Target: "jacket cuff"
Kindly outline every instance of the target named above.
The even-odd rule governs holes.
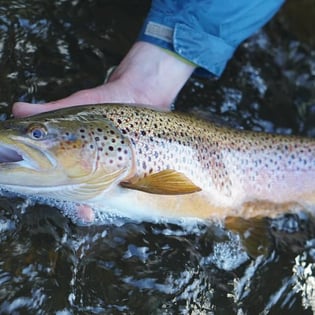
[[[201,31],[197,31],[190,26],[180,23],[175,24],[174,28],[150,20],[146,20],[139,35],[138,40],[145,41],[171,51],[177,54],[188,61],[205,70],[204,73],[200,72],[199,68],[197,72],[210,75],[209,72],[217,76],[220,76],[224,69],[228,60],[231,58],[236,48],[227,43],[221,38]]]

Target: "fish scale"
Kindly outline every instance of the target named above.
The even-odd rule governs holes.
[[[291,183],[289,171],[297,171],[302,177],[305,172],[315,173],[315,144],[314,139],[307,139],[299,137],[289,137],[277,135],[234,130],[220,127],[186,115],[173,113],[171,114],[159,113],[131,107],[119,108],[110,108],[105,115],[123,132],[127,131],[135,146],[138,169],[138,175],[143,176],[148,173],[157,172],[165,167],[185,172],[197,185],[202,187],[206,190],[212,190],[213,186],[224,191],[227,196],[233,194],[233,187],[246,181],[246,192],[248,188],[259,197],[259,193],[265,191],[275,191],[279,189],[288,191],[288,183],[295,191],[295,186]],[[309,180],[314,187],[313,179]],[[267,196],[261,196],[262,199],[267,199]],[[233,195],[237,196],[237,188]],[[146,167],[141,169],[144,162]],[[138,120],[138,124],[132,123]],[[290,180],[289,184],[286,179]]]
[[[89,159],[95,155],[95,159],[94,162],[99,165],[94,166],[97,167],[104,167],[107,169],[118,169],[122,167],[126,161],[130,159],[130,150],[126,152],[125,144],[126,139],[112,126],[100,124],[96,121],[91,123],[85,128],[81,127],[72,134],[78,134],[73,138],[80,139],[82,151],[85,154],[81,154],[82,159]],[[66,140],[72,146],[74,141]],[[61,142],[60,146],[63,144]]]
[[[41,195],[41,185],[46,187],[45,194],[48,195],[50,186],[54,188],[54,198],[75,201],[79,198],[87,204],[105,206],[109,209],[119,209],[127,216],[137,213],[147,217],[156,214],[164,216],[188,216],[205,218],[210,216],[240,213],[244,215],[256,215],[272,209],[276,212],[288,210],[293,204],[312,208],[315,203],[315,139],[236,130],[216,125],[186,114],[176,113],[158,112],[138,106],[128,106],[121,104],[104,104],[68,108],[27,118],[7,121],[0,125],[0,184],[16,191],[18,182],[27,182],[28,189],[19,184],[19,192],[31,193],[31,186],[36,184],[36,192]],[[30,125],[38,128],[35,135],[41,135],[40,130],[44,128],[43,139],[34,139],[29,135]],[[8,175],[8,168],[15,174],[14,178]],[[8,158],[11,154],[13,160],[8,164]],[[45,177],[41,166],[45,164]],[[22,155],[23,161],[17,161]],[[1,153],[4,159],[1,164]],[[243,207],[248,204],[247,210]]]

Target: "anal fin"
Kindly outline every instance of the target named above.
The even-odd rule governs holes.
[[[270,251],[274,246],[272,238],[269,232],[269,223],[268,218],[264,217],[254,217],[249,219],[245,219],[240,217],[232,216],[228,216],[225,220],[225,227],[233,232],[237,233],[240,237],[243,246],[246,251],[250,256],[255,257],[262,255],[267,256],[270,252]]]

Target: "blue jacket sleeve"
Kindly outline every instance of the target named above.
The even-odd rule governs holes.
[[[149,13],[145,21],[139,36],[139,40],[149,42],[172,51],[210,73],[219,76],[223,71],[227,62],[232,56],[235,50],[239,44],[263,26],[278,10],[285,0],[191,0],[187,1],[179,0],[153,0]]]

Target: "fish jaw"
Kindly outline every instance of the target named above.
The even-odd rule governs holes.
[[[42,183],[41,178],[42,180],[41,174],[45,173],[48,174],[55,170],[55,176],[60,176],[56,167],[56,161],[53,155],[48,151],[41,150],[35,146],[31,146],[23,142],[17,137],[8,137],[4,140],[0,141],[0,168],[1,184],[4,185],[21,185],[19,184],[27,185],[29,177],[32,177],[32,181],[38,181],[38,183]]]
[[[58,164],[54,154],[45,148],[40,147],[35,145],[31,142],[24,141],[23,137],[13,136],[12,139],[12,150],[17,152],[16,153],[21,156],[22,160],[20,162],[20,166],[31,169],[35,171],[40,172],[46,171],[50,169],[56,169]],[[10,161],[13,162],[15,161]]]

